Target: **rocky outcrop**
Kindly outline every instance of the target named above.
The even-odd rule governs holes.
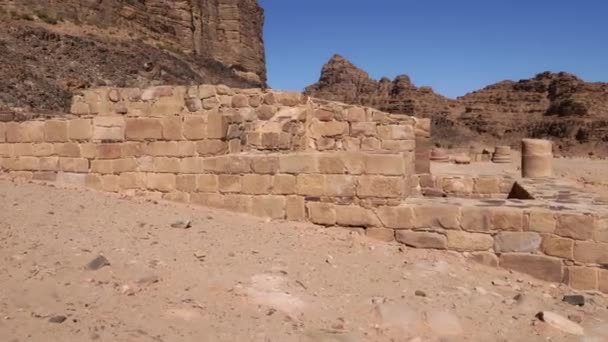
[[[531,79],[516,81],[503,81],[455,99],[450,99],[437,94],[430,87],[415,87],[407,76],[398,76],[394,81],[384,78],[379,81],[373,80],[363,71],[339,55],[334,55],[323,68],[319,82],[306,88],[306,93],[315,97],[375,107],[384,111],[431,118],[433,125],[433,139],[442,145],[479,143],[484,144],[516,144],[523,137],[548,138],[555,140],[557,149],[566,154],[584,154],[591,152],[601,155],[608,155],[608,150],[605,143],[608,139],[608,83],[588,83],[571,74],[544,72]]]
[[[118,86],[144,86],[169,83],[174,84],[223,83],[237,87],[264,87],[266,83],[265,53],[262,34],[265,15],[256,0],[154,0],[146,1],[124,0],[62,0],[0,0],[0,20],[9,24],[0,26],[0,72],[3,76],[0,85],[6,94],[0,95],[0,106],[21,107],[54,110],[66,110],[72,88],[109,85]]]

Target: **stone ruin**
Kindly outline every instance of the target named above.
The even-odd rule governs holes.
[[[162,86],[143,89],[102,88],[84,91],[74,96],[70,114],[40,118],[0,113],[0,170],[10,177],[88,187],[98,190],[196,204],[280,220],[305,221],[328,227],[347,227],[383,241],[397,241],[411,247],[459,251],[479,262],[523,272],[544,280],[565,283],[576,289],[608,291],[608,203],[565,182],[550,178],[551,148],[541,141],[524,140],[523,163],[525,176],[538,177],[517,179],[504,176],[466,175],[436,175],[430,173],[430,120],[382,112],[374,109],[309,98],[301,94],[253,89],[233,89],[223,86],[200,85],[189,87]]]

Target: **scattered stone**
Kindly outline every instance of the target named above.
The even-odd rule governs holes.
[[[61,324],[62,323],[67,320],[67,317],[62,315],[56,315],[51,317],[50,317],[48,321],[51,323]]]
[[[418,290],[416,290],[415,293],[416,296],[422,297],[426,297],[427,295],[424,291]]]
[[[494,280],[492,280],[492,285],[497,286],[508,286],[508,283],[504,281],[496,279]]]
[[[200,261],[204,261],[204,260],[206,256],[203,252],[197,251],[192,254],[196,257],[194,258],[196,258]]]
[[[141,286],[147,286],[152,284],[157,283],[161,280],[160,279],[158,276],[154,275],[147,275],[149,276],[145,276],[137,280],[136,283]]]
[[[99,255],[94,259],[87,264],[85,268],[88,270],[92,270],[93,271],[98,270],[106,266],[110,266],[111,265],[109,261],[103,256]]]
[[[580,336],[584,335],[584,331],[583,327],[576,323],[556,313],[548,311],[540,312],[536,315],[539,319],[553,327],[561,331],[571,334]]]
[[[564,295],[563,300],[563,302],[565,302],[572,305],[579,306],[584,306],[585,302],[585,297],[582,295]]]
[[[191,220],[188,220],[184,221],[177,221],[171,224],[172,229],[173,228],[182,229],[188,229],[192,227],[191,222]]]

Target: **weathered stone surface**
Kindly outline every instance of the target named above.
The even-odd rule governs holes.
[[[259,195],[266,194],[270,193],[272,182],[272,176],[266,175],[261,175],[249,174],[242,177],[242,192],[246,194],[250,194]],[[255,200],[254,202],[254,208],[255,206]]]
[[[474,261],[487,266],[496,267],[499,265],[498,257],[492,252],[475,252],[471,254],[471,259]]]
[[[541,237],[538,233],[530,232],[500,232],[494,236],[494,248],[495,252],[500,253],[518,252],[525,253],[531,253],[535,252],[539,249],[541,242]]]
[[[369,197],[392,198],[398,198],[404,195],[405,191],[403,178],[398,177],[376,176],[362,176],[358,178],[357,196],[362,197]]]
[[[336,217],[336,221],[337,225],[345,226],[366,227],[376,227],[380,226],[380,222],[375,214],[372,210],[353,205],[354,206],[335,206]]]
[[[572,261],[573,257],[574,245],[574,241],[570,239],[557,237],[558,236],[543,236],[542,248],[543,252],[548,255],[567,259]]]
[[[443,249],[447,249],[447,240],[446,236],[441,234],[430,232],[420,232],[405,230],[397,230],[395,233],[396,240],[408,246],[419,248]]]
[[[146,140],[156,140],[162,138],[162,126],[160,120],[156,119],[146,118],[136,118],[134,119],[126,119],[126,126],[125,133],[126,139],[131,140],[137,140],[141,141]]]
[[[576,214],[558,214],[555,234],[560,236],[574,238],[572,239],[583,240],[592,239],[595,227],[595,219],[592,215]]]
[[[241,182],[241,176],[237,175],[227,175],[223,174],[218,176],[218,185],[220,193],[238,193],[242,191]]]
[[[557,282],[561,282],[563,279],[563,268],[562,261],[556,258],[538,255],[519,253],[505,253],[500,256],[499,262],[501,267],[528,274],[542,280]]]
[[[355,196],[356,192],[356,179],[354,176],[344,175],[327,175],[325,182],[325,189],[324,194],[328,196],[335,197],[351,197]]]
[[[296,221],[302,221],[306,219],[306,210],[304,197],[298,196],[287,196],[286,199],[286,206],[285,211],[287,220]]]
[[[455,229],[460,229],[460,222],[461,210],[459,206],[437,205],[429,205],[427,206],[414,206],[415,226],[417,228],[432,228]]]
[[[583,267],[571,266],[566,268],[565,280],[564,282],[571,287],[575,289],[582,290],[597,290],[599,277],[598,276],[598,269],[590,267]]]
[[[273,219],[285,219],[285,212],[286,200],[284,196],[277,196],[267,195],[265,196],[253,196],[252,201],[252,214],[256,216],[267,217]]]
[[[462,214],[461,221],[461,226],[463,230],[473,232],[488,232],[492,230],[491,217],[490,211],[486,208],[474,207],[470,207],[466,206],[461,209]]]
[[[553,212],[549,211],[531,210],[528,215],[526,230],[533,231],[541,233],[553,233],[556,228],[556,220]]]
[[[591,242],[576,241],[574,247],[574,260],[578,262],[592,264],[608,264],[608,244]]]
[[[300,195],[309,196],[323,196],[325,189],[325,176],[317,174],[302,174],[297,176],[296,177],[296,194]]]
[[[365,232],[366,236],[373,239],[386,242],[390,242],[395,240],[395,234],[394,230],[385,228],[375,227],[370,227],[365,230]]]
[[[494,230],[503,231],[519,231],[523,230],[523,212],[521,209],[513,208],[493,208],[491,211],[491,223]]]
[[[415,228],[415,220],[414,211],[412,207],[400,206],[384,206],[377,209],[376,212],[377,216],[385,227],[395,229],[410,229]]]
[[[375,174],[391,176],[397,176],[405,174],[405,166],[403,157],[400,155],[378,154],[370,154],[365,156],[365,169],[367,174]]]
[[[313,202],[306,203],[308,215],[310,221],[316,224],[323,225],[336,225],[336,213],[335,206],[329,203]]]
[[[151,190],[163,192],[168,192],[172,191],[176,189],[176,176],[173,174],[165,174],[151,173],[147,175],[147,188]]]
[[[448,249],[462,251],[485,251],[491,249],[494,243],[492,236],[488,234],[476,233],[471,233],[463,231],[448,230],[446,231],[447,239]]]

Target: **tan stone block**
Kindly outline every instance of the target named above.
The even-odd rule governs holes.
[[[408,246],[417,248],[440,249],[447,249],[447,240],[446,236],[438,233],[430,232],[421,232],[406,230],[395,230],[395,236],[396,240]]]
[[[121,189],[145,189],[147,182],[145,173],[137,172],[126,172],[120,174],[119,185]]]
[[[68,137],[70,140],[85,141],[93,139],[93,123],[91,119],[72,119],[68,121]]]
[[[176,190],[176,176],[173,174],[153,173],[149,173],[146,180],[147,182],[147,188],[150,190],[164,192],[168,192]]]
[[[252,196],[248,195],[232,194],[226,194],[224,200],[224,204],[223,208],[231,211],[249,214],[252,213]]]
[[[284,219],[285,217],[286,200],[284,196],[277,196],[267,195],[265,196],[253,196],[252,201],[252,214],[256,216],[263,217],[267,217],[273,219]]]
[[[321,196],[324,194],[325,186],[325,176],[316,174],[302,174],[296,176],[296,194],[300,195],[311,196]]]
[[[256,195],[269,194],[270,192],[272,181],[272,176],[266,175],[261,175],[249,174],[242,177],[242,192],[245,194],[252,194]],[[255,207],[255,199],[254,201],[254,209]]]
[[[162,127],[160,119],[152,118],[126,118],[126,124],[125,135],[127,140],[143,141],[150,140],[158,140],[162,139]]]
[[[17,156],[15,157],[24,156],[33,156],[34,154],[33,148],[34,144],[32,143],[16,143],[12,145],[12,152],[11,156]]]
[[[163,192],[162,197],[164,200],[182,203],[190,203],[191,199],[191,194],[186,192],[176,191],[177,192],[164,193]]]
[[[54,154],[55,154],[61,157],[79,157],[81,156],[79,144],[75,143],[57,143],[59,144],[54,144]]]
[[[324,122],[314,119],[313,118],[310,128],[311,134],[316,137],[334,137],[349,134],[349,126],[347,122],[336,121],[332,121]]]
[[[103,143],[97,144],[95,146],[96,153],[95,151],[95,157],[98,159],[116,159],[122,157],[122,148],[121,144],[113,143]]]
[[[13,158],[12,166],[12,170],[19,171],[38,171],[40,168],[40,159],[36,157],[26,156],[18,156]]]
[[[251,160],[248,156],[242,155],[223,155],[225,156],[211,157],[205,159],[203,165],[204,170],[208,172],[224,173],[233,174],[243,174],[251,172]]]
[[[351,205],[349,206],[335,206],[336,218],[336,224],[343,226],[370,227],[380,227],[381,224],[378,218],[375,214],[371,209],[367,209],[356,205]]]
[[[177,142],[171,141],[172,142],[160,141],[155,141],[149,143],[146,147],[146,155],[157,156],[178,156],[178,147]]]
[[[96,174],[82,174],[83,179],[84,183],[83,185],[89,188],[91,188],[100,191],[105,191],[103,190],[102,179],[102,175]]]
[[[473,252],[471,255],[471,260],[472,260],[480,264],[492,267],[498,267],[499,265],[498,257],[492,252]]]
[[[0,156],[8,157],[13,155],[13,150],[14,144],[2,143],[0,143]]]
[[[40,170],[43,171],[58,171],[60,170],[59,165],[59,157],[53,156],[49,157],[41,157],[40,160]]]
[[[346,173],[354,175],[359,175],[365,172],[366,166],[366,161],[363,154],[358,152],[343,152],[339,154],[339,155],[344,164],[346,171]]]
[[[135,158],[122,158],[114,160],[113,161],[113,167],[114,173],[132,172],[137,171],[138,167],[138,166],[137,162]]]
[[[347,109],[345,112],[346,120],[350,122],[361,122],[366,121],[366,114],[365,109],[364,109],[360,107],[354,107]]]
[[[572,288],[578,290],[598,290],[599,286],[599,282],[598,269],[589,267],[580,267],[572,266],[566,268],[565,279],[565,283]]]
[[[286,208],[285,208],[287,220],[296,221],[302,221],[306,219],[306,210],[304,197],[298,196],[287,196],[286,199]]]
[[[416,145],[415,141],[411,140],[382,140],[381,143],[381,149],[388,151],[401,152],[414,151]]]
[[[504,268],[509,269],[530,275],[536,278],[547,281],[556,282],[562,282],[564,275],[563,265],[561,259],[546,256],[523,253],[506,253],[501,255],[500,256],[500,266]]]
[[[207,174],[199,174],[201,175],[197,175],[197,190],[201,192],[208,192],[212,193],[220,191],[219,190],[219,186],[218,177],[217,175]]]
[[[247,96],[242,94],[236,94],[236,95],[232,97],[232,107],[235,108],[242,108],[249,107],[249,100]]]
[[[442,181],[442,187],[443,191],[447,193],[464,194],[472,194],[474,185],[473,179],[468,177],[445,177]]]
[[[353,137],[347,136],[342,139],[342,141],[343,147],[345,151],[352,152],[356,152],[361,150],[361,138],[357,137]]]
[[[25,181],[29,181],[33,179],[33,172],[29,171],[13,171],[9,172],[9,177],[12,179],[17,179]]]
[[[376,136],[376,128],[377,124],[374,122],[353,122],[351,125],[351,135],[354,136]]]
[[[570,239],[553,236],[547,235],[543,237],[542,248],[543,253],[547,255],[563,258],[570,260],[573,260],[574,241]]]
[[[393,229],[411,229],[415,227],[414,211],[412,207],[398,206],[382,206],[384,207],[379,207],[376,211],[377,216],[385,227]]]
[[[6,142],[6,127],[5,123],[0,122],[0,143]]]
[[[73,186],[85,186],[85,180],[86,176],[89,176],[87,174],[69,173],[59,172],[61,173],[58,173],[57,181],[58,183]]]
[[[516,208],[493,208],[490,212],[491,222],[493,229],[501,231],[519,231],[523,230],[523,210]]]
[[[591,242],[576,241],[574,247],[574,260],[578,262],[590,264],[608,264],[608,244]]]
[[[53,172],[46,171],[42,172],[33,172],[32,177],[33,180],[41,181],[54,182],[56,181],[57,177],[57,172]]]
[[[323,174],[342,174],[346,173],[346,167],[344,162],[339,154],[323,154],[318,156],[319,172]]]
[[[361,139],[361,151],[380,151],[382,148],[382,144],[380,140],[376,138],[372,137],[365,137]]]
[[[437,204],[435,205],[422,205],[413,207],[415,220],[415,228],[431,228],[454,229],[460,229],[460,225],[461,211],[459,206],[451,205],[443,205]]]
[[[147,148],[147,144],[146,143],[138,142],[125,142],[120,144],[121,148],[121,156],[124,157],[141,157],[148,154]]]
[[[376,227],[370,227],[365,229],[365,235],[370,238],[372,239],[381,241],[386,242],[391,242],[395,240],[395,231],[391,229]]]
[[[223,174],[218,176],[218,185],[220,193],[237,193],[241,192],[242,188],[241,184],[241,176],[237,175],[227,175]]]
[[[89,172],[89,160],[84,158],[60,158],[59,161],[60,170],[64,172],[77,173],[84,173]]]
[[[91,172],[101,174],[113,174],[114,172],[114,164],[113,160],[92,160],[90,161],[91,165]]]
[[[319,163],[318,156],[315,154],[293,153],[295,154],[279,155],[279,171],[282,173],[294,174],[313,173],[319,172]]]
[[[528,217],[526,221],[526,230],[533,231],[541,233],[553,233],[556,228],[556,220],[553,212],[549,211],[542,210],[531,210],[527,215]]]
[[[492,224],[490,210],[487,208],[466,206],[461,208],[461,226],[463,230],[473,232],[487,232],[492,231]]]
[[[560,236],[572,238],[578,240],[585,240],[593,238],[595,223],[595,218],[591,215],[571,213],[573,214],[559,214],[557,218],[555,234]]]
[[[207,130],[207,137],[210,139],[222,139],[226,138],[229,122],[229,118],[219,113],[211,113],[208,115]]]
[[[44,142],[44,129],[45,123],[42,121],[28,121],[20,123],[14,122],[10,122],[6,123],[6,142]]]
[[[181,159],[180,164],[180,171],[178,172],[185,173],[190,173],[194,174],[198,173],[202,173],[204,169],[204,158],[198,157],[188,157],[190,158],[185,158]]]
[[[161,119],[162,133],[162,138],[166,140],[184,140],[183,131],[183,121],[181,116],[168,116]]]
[[[401,155],[377,154],[372,154],[370,155],[365,155],[365,169],[367,174],[392,175],[397,176],[404,175],[405,169],[404,160]]]
[[[205,99],[209,98],[217,96],[216,95],[216,93],[215,86],[211,85],[199,85],[198,88],[198,97],[201,99]]]
[[[225,196],[217,193],[191,193],[191,203],[210,207],[215,208],[220,208],[224,207]]]
[[[541,237],[538,233],[532,232],[500,232],[494,236],[494,249],[496,253],[520,252],[521,253],[534,253],[539,250],[541,243]]]
[[[272,191],[273,194],[294,194],[296,190],[296,177],[292,175],[281,174],[273,176]]]
[[[101,181],[102,191],[111,192],[119,192],[120,190],[120,177],[117,175],[101,175]]]
[[[254,172],[260,174],[276,174],[279,168],[279,160],[277,156],[260,156],[256,155],[251,157],[251,167]]]
[[[32,154],[35,156],[44,157],[53,155],[55,151],[54,148],[53,144],[47,143],[35,143],[37,144],[32,144]]]
[[[312,223],[322,225],[330,226],[336,224],[336,212],[335,207],[332,203],[312,202],[308,202],[306,205],[309,219]]]
[[[154,171],[158,173],[180,173],[180,158],[160,157],[154,157]]]
[[[313,112],[313,116],[320,121],[330,121],[334,120],[334,112],[329,110],[323,109],[317,109]]]
[[[600,242],[608,242],[608,217],[600,217],[596,219],[596,226],[594,232],[594,240]]]
[[[122,117],[98,116],[93,119],[93,141],[124,141],[125,137],[125,130],[126,126],[125,119]]]
[[[224,154],[228,149],[226,142],[219,140],[204,140],[196,142],[196,148],[198,153],[203,156],[208,156]]]
[[[491,235],[487,234],[477,233],[472,233],[461,231],[450,230],[446,231],[447,237],[448,249],[460,251],[486,251],[491,249],[494,244],[494,241]]]
[[[196,156],[197,154],[197,147],[195,142],[187,141],[179,141],[181,142],[177,142],[177,155],[183,157],[187,157]]]
[[[188,115],[184,117],[183,126],[183,135],[186,139],[193,140],[198,140],[207,139],[207,123],[204,117],[199,115]]]
[[[68,142],[68,122],[64,120],[46,120],[44,128],[44,141],[51,142]]]
[[[198,188],[197,183],[197,175],[193,175],[192,174],[188,175],[177,175],[176,182],[176,189],[180,191],[187,192],[196,192],[197,188]]]
[[[599,275],[598,280],[599,290],[604,293],[608,293],[608,270],[607,270],[602,269],[598,270]]]
[[[354,197],[356,194],[356,187],[357,185],[355,176],[343,175],[327,175],[326,178],[324,195],[332,197]]]
[[[413,125],[407,125],[396,125],[378,126],[377,130],[378,132],[378,137],[383,140],[415,140],[415,133]]]
[[[405,193],[405,184],[403,178],[399,177],[375,176],[360,176],[358,179],[357,195],[363,198],[368,197],[391,198],[401,198]]]
[[[474,180],[474,193],[483,194],[495,194],[500,193],[500,180],[496,177],[479,177]]]

